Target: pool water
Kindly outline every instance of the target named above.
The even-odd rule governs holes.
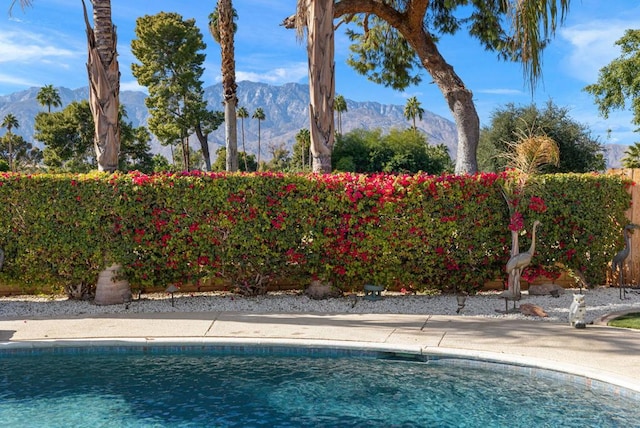
[[[318,358],[311,355],[237,354],[207,350],[181,352],[153,351],[51,353],[45,352],[0,355],[0,426],[7,427],[528,427],[640,427],[640,404],[631,397],[607,395],[574,383],[564,383],[549,376],[530,376],[523,370],[512,370],[498,364],[494,369],[445,363],[373,358]]]

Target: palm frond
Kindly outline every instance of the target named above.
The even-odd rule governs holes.
[[[518,171],[526,175],[539,173],[542,167],[546,165],[558,166],[560,158],[560,152],[557,143],[551,138],[545,135],[535,135],[533,130],[524,131],[520,129],[517,131],[518,139],[514,142],[507,142],[508,149],[503,155],[507,161],[507,167]]]

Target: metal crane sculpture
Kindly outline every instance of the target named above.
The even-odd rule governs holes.
[[[630,245],[631,236],[630,235],[630,230],[636,228],[640,228],[640,226],[633,224],[629,224],[624,227],[623,231],[623,235],[625,243],[624,248],[620,251],[613,257],[612,264],[612,273],[618,272],[618,279],[620,291],[620,299],[626,298],[627,291],[625,287],[624,274],[624,268],[625,262],[629,255],[631,250]]]
[[[541,223],[537,220],[533,223],[532,232],[531,245],[527,251],[515,255],[510,258],[506,265],[506,270],[509,275],[513,275],[513,288],[506,294],[502,294],[505,299],[505,304],[507,305],[508,300],[514,300],[514,310],[515,308],[515,302],[521,298],[520,285],[520,279],[522,271],[530,264],[535,251],[536,229]]]

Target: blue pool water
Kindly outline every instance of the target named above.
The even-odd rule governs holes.
[[[175,351],[168,350],[102,351],[70,351],[0,354],[0,426],[5,427],[528,427],[640,427],[640,403],[632,396],[609,395],[575,383],[566,383],[552,377],[499,365],[489,368],[437,360],[428,362],[368,357],[316,357],[313,352],[293,354],[266,352],[234,354],[214,349]]]

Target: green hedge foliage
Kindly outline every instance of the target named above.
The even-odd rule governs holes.
[[[160,287],[211,280],[222,281],[245,295],[264,294],[272,281],[300,281],[302,286],[312,278],[326,280],[343,289],[360,289],[365,283],[419,290],[429,289],[477,291],[488,281],[507,278],[504,269],[511,246],[510,215],[501,189],[512,174],[479,174],[474,176],[361,174],[298,175],[272,173],[238,174],[192,172],[159,174],[22,175],[0,172],[0,247],[6,252],[0,282],[21,285],[28,291],[45,285],[50,288],[95,283],[99,272],[114,261],[122,265],[124,275],[135,288]],[[529,246],[531,223],[540,220],[536,253],[524,279],[532,279],[541,274],[551,276],[563,269],[580,270],[592,284],[604,283],[608,263],[623,244],[621,231],[626,223],[625,212],[630,207],[629,182],[615,175],[565,174],[532,177],[534,193],[523,195],[521,251]]]

